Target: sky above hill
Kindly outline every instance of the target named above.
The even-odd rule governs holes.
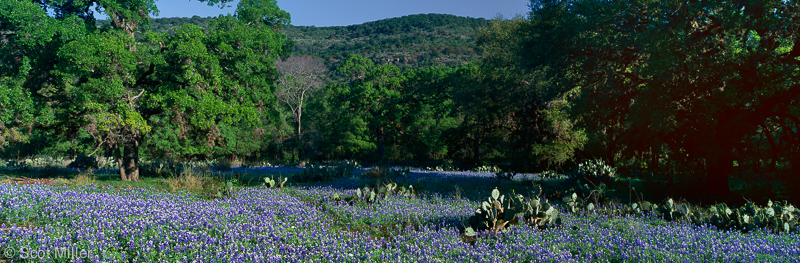
[[[460,16],[492,19],[499,15],[510,18],[518,14],[525,15],[529,12],[528,4],[530,0],[341,0],[337,1],[329,0],[277,0],[280,8],[290,13],[293,25],[304,26],[343,26],[414,14],[425,14],[429,13],[450,14]],[[234,13],[238,0],[228,4],[230,6],[222,9],[216,6],[210,6],[196,0],[161,0],[156,3],[161,13],[155,17],[191,17],[196,15],[202,17],[215,17],[221,14]]]

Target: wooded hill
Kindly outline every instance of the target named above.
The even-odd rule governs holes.
[[[462,66],[479,58],[474,50],[476,39],[476,31],[480,28],[488,25],[488,20],[480,18],[470,18],[439,14],[421,14],[381,20],[357,25],[329,27],[299,26],[287,26],[284,33],[295,42],[294,54],[319,56],[332,63],[343,59],[349,54],[358,54],[378,64],[391,63],[401,68],[408,67],[418,68],[433,66]]]
[[[350,54],[358,54],[378,64],[391,63],[401,68],[420,68],[434,66],[458,67],[479,59],[475,49],[477,30],[488,25],[488,20],[481,18],[472,18],[441,14],[419,14],[381,20],[356,25],[323,27],[307,26],[286,26],[283,31],[294,43],[293,54],[318,56],[324,59],[329,66],[344,59]],[[195,16],[191,18],[156,18],[151,20],[151,29],[156,32],[174,33],[175,29],[184,24],[192,24],[205,28],[213,18]],[[107,25],[109,21],[98,21],[99,26]]]

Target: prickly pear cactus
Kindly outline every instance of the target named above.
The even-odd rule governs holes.
[[[373,187],[367,186],[357,189],[356,192],[357,201],[368,204],[376,203],[389,198],[411,198],[416,195],[412,185],[407,188],[392,182],[384,183],[379,182]]]
[[[278,179],[277,180],[271,177],[265,177],[264,180],[265,181],[265,185],[269,188],[283,188],[288,179],[287,177],[278,177]]]
[[[473,171],[480,172],[487,172],[496,173],[501,171],[501,169],[499,167],[495,166],[482,165],[482,166],[474,168]]]
[[[547,199],[543,200],[538,196],[542,193],[541,186],[536,186],[532,192],[530,198],[526,200],[521,195],[517,195],[517,198],[523,207],[523,219],[527,224],[536,226],[543,229],[554,226],[559,226],[562,224],[562,220],[557,209],[548,203]]]
[[[560,225],[562,222],[558,211],[545,200],[540,200],[541,188],[534,188],[531,197],[526,199],[521,195],[517,195],[512,192],[511,197],[505,199],[505,195],[501,195],[498,189],[494,189],[487,201],[483,201],[473,216],[469,218],[469,226],[465,231],[465,236],[473,236],[479,231],[488,230],[495,234],[502,231],[510,226],[523,222],[541,228],[545,228]]]
[[[516,224],[518,220],[515,214],[519,213],[518,209],[514,204],[512,198],[506,200],[504,195],[500,195],[499,190],[495,188],[488,199],[488,201],[483,201],[480,206],[476,211],[474,215],[469,218],[470,230],[473,231],[490,230],[494,233],[497,233],[501,231],[511,224]]]
[[[578,197],[577,193],[571,193],[573,194],[567,196],[562,199],[567,206],[569,211],[573,213],[574,213],[578,212],[581,208],[581,201]]]
[[[575,178],[593,181],[603,181],[607,182],[616,177],[617,175],[616,168],[610,166],[606,164],[600,159],[594,159],[596,160],[591,160],[580,163],[575,172]]]
[[[680,204],[676,202],[671,198],[667,200],[662,206],[655,209],[665,220],[672,221],[676,221],[687,220],[694,221],[692,215],[693,217],[692,209],[690,209],[689,205],[682,203]]]
[[[765,230],[769,230],[775,233],[785,233],[798,231],[798,224],[797,219],[800,215],[794,206],[785,202],[775,202],[769,201],[766,206],[761,207],[754,203],[749,202],[739,208],[732,208],[723,203],[714,205],[705,210],[695,208],[691,208],[688,204],[679,204],[670,199],[660,207],[652,209],[666,220],[690,222],[698,225],[703,224],[712,225],[719,229],[726,230],[737,230],[747,232],[761,229]]]

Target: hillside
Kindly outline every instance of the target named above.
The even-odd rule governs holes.
[[[488,20],[437,14],[421,14],[381,20],[357,25],[332,27],[290,26],[285,28],[287,35],[296,42],[294,50],[296,54],[320,56],[332,63],[342,59],[351,53],[360,54],[378,64],[383,64],[389,62],[401,67],[424,67],[437,65],[448,66],[460,66],[478,58],[473,49],[476,39],[476,30],[488,24]]]
[[[285,33],[295,42],[294,54],[318,56],[326,60],[329,65],[335,63],[350,54],[359,54],[372,60],[377,64],[392,63],[403,68],[408,67],[417,68],[437,65],[446,66],[460,66],[479,58],[473,49],[476,41],[476,30],[489,24],[487,20],[482,18],[470,18],[439,14],[421,14],[381,20],[357,25],[326,27],[304,26],[286,26]],[[195,16],[191,18],[156,18],[151,21],[152,31],[173,33],[174,29],[184,24],[193,24],[204,28],[212,18]],[[98,26],[108,25],[108,21],[98,21]]]

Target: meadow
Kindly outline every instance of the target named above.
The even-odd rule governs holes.
[[[434,171],[411,169],[401,174],[379,179],[414,189],[413,195],[389,195],[371,202],[357,198],[363,186],[374,184],[374,174],[365,169],[355,169],[352,174],[317,182],[294,183],[304,168],[261,167],[256,168],[237,168],[220,174],[237,175],[237,184],[229,188],[223,184],[223,194],[177,189],[167,186],[170,179],[145,178],[138,186],[102,180],[103,175],[79,175],[58,180],[38,180],[34,183],[13,182],[0,185],[0,246],[3,250],[3,262],[797,262],[800,257],[800,231],[777,232],[764,229],[742,231],[734,229],[720,230],[715,226],[684,221],[667,221],[657,213],[606,213],[603,206],[613,206],[613,202],[597,203],[598,209],[570,212],[568,204],[552,199],[553,208],[560,210],[561,225],[544,227],[526,224],[516,224],[498,231],[480,231],[474,236],[465,235],[469,220],[495,187],[505,193],[530,191],[536,185],[543,185],[546,193],[564,182],[564,178],[542,178],[537,174],[517,175],[511,180],[498,180],[494,172]],[[289,177],[289,183],[281,187],[258,183],[247,178],[278,178]]]

